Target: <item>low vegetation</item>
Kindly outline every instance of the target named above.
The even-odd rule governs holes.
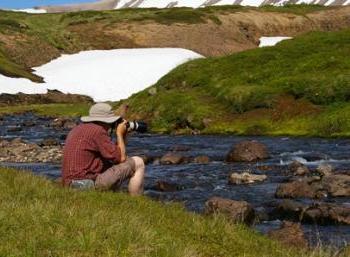
[[[350,53],[350,29],[338,32],[317,32],[282,42],[276,46],[251,50],[224,57],[195,60],[180,66],[164,77],[154,87],[155,95],[149,93],[149,88],[137,94],[125,101],[130,105],[135,117],[148,120],[155,131],[171,132],[185,130],[200,130],[205,133],[220,133],[286,135],[315,136],[350,136],[350,61],[348,57]]]
[[[0,199],[1,203],[0,220],[0,236],[2,241],[0,245],[0,256],[36,256],[142,256],[176,256],[181,257],[208,256],[277,257],[328,256],[325,252],[319,251],[313,253],[286,248],[244,226],[231,224],[225,218],[218,216],[211,218],[186,212],[180,205],[174,204],[165,205],[148,199],[144,197],[134,198],[122,193],[102,192],[93,191],[87,192],[80,192],[62,188],[47,180],[33,175],[29,172],[0,168]]]

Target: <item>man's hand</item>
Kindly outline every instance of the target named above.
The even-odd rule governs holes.
[[[119,124],[118,125],[116,131],[116,133],[117,137],[121,137],[124,138],[126,136],[127,132],[127,121],[125,120]]]

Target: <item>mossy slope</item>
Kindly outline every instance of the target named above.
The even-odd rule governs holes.
[[[350,136],[350,57],[350,29],[338,32],[313,33],[282,42],[276,46],[251,50],[224,57],[195,60],[180,66],[164,77],[154,86],[158,90],[156,95],[149,94],[147,89],[133,96],[126,101],[131,107],[134,117],[146,119],[150,122],[154,130],[169,132],[188,128],[210,133],[232,132],[238,134],[303,135],[322,136]]]

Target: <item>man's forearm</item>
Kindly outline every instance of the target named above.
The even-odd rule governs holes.
[[[126,159],[127,158],[126,151],[125,141],[123,136],[118,136],[117,139],[117,145],[119,146],[121,154],[121,162],[124,162]]]

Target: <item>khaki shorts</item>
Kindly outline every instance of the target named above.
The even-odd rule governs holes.
[[[108,190],[110,189],[115,190],[119,188],[122,184],[125,181],[129,179],[134,175],[136,168],[135,162],[132,158],[128,158],[126,161],[120,164],[115,165],[108,169],[104,172],[98,175],[95,181],[95,188],[103,190]]]

